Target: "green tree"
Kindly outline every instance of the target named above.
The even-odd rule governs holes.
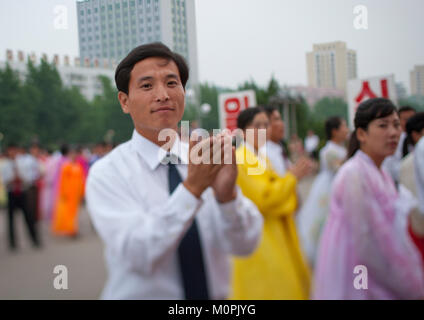
[[[399,106],[405,106],[407,105],[412,107],[416,109],[418,113],[419,112],[424,112],[424,96],[416,95],[412,96],[410,96],[405,99],[403,99],[399,100]]]
[[[208,114],[202,115],[201,120],[202,127],[207,130],[211,130],[220,128],[219,122],[218,103],[218,99],[219,91],[217,87],[213,85],[206,82],[206,83],[200,85],[200,92],[202,104],[206,103],[210,105],[211,109]]]
[[[103,95],[96,97],[93,108],[97,108],[95,113],[99,118],[99,131],[97,136],[100,140],[104,140],[107,133],[112,130],[114,134],[113,138],[113,142],[117,143],[121,143],[130,139],[134,128],[130,115],[123,112],[117,97],[118,93],[117,89],[113,87],[109,78],[102,76],[100,78],[103,88]]]
[[[348,106],[346,102],[340,98],[326,97],[317,102],[314,107],[313,111],[313,115],[314,119],[323,122],[328,118],[332,116],[339,116],[343,118],[347,121],[348,115]]]
[[[7,144],[12,142],[20,144],[29,142],[34,122],[32,105],[29,103],[22,103],[29,98],[29,92],[22,87],[18,73],[12,70],[8,63],[4,70],[0,70],[0,131],[4,137],[2,143]],[[38,92],[33,92],[33,99],[37,99]]]

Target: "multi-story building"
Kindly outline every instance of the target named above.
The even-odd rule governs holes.
[[[84,95],[88,100],[92,100],[97,95],[101,95],[103,92],[103,87],[99,76],[104,76],[110,79],[111,83],[114,84],[114,70],[109,68],[93,67],[85,67],[80,65],[80,60],[76,57],[73,65],[71,64],[68,56],[64,56],[63,63],[60,63],[59,55],[55,55],[52,61],[48,61],[47,56],[43,55],[42,59],[43,59],[50,63],[53,62],[61,78],[63,85],[69,87],[77,87],[83,96]],[[27,61],[23,52],[21,51],[18,52],[18,57],[15,61],[12,50],[7,50],[7,62],[13,70],[15,70],[18,74],[20,79],[23,81],[28,73],[27,68]],[[40,62],[34,54],[32,54],[27,57],[37,66]],[[0,62],[0,69],[4,69],[6,66],[6,62]]]
[[[424,65],[416,65],[412,71],[410,72],[410,76],[411,94],[413,95],[417,95],[424,96]]]
[[[77,2],[77,8],[80,54],[81,61],[92,65],[96,63],[103,64],[109,64],[113,68],[135,47],[142,44],[159,41],[184,56],[190,67],[190,79],[189,84],[198,84],[197,48],[194,0],[83,0]]]
[[[339,41],[335,42],[318,44],[313,44],[313,51],[306,54],[307,66],[308,86],[315,88],[334,88],[346,91],[348,79],[349,80],[357,78],[357,59],[356,52],[347,48],[346,43]]]

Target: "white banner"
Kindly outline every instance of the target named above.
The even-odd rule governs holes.
[[[348,81],[348,92],[349,124],[351,128],[354,128],[354,116],[357,108],[360,103],[368,99],[372,98],[381,97],[390,99],[394,104],[397,104],[397,97],[396,92],[394,75],[375,77],[364,79],[356,79]]]
[[[237,118],[240,112],[247,108],[256,106],[256,96],[254,90],[247,90],[245,91],[236,92],[230,93],[220,94],[218,98],[219,106],[220,128],[223,129],[227,128],[233,130],[237,128]]]

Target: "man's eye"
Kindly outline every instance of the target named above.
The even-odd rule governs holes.
[[[387,126],[387,124],[380,124],[379,127],[382,128],[386,128]]]
[[[147,83],[146,84],[142,84],[141,87],[142,88],[144,89],[148,89],[152,87],[151,84]]]
[[[172,81],[168,82],[168,85],[173,86],[177,85],[177,81]]]

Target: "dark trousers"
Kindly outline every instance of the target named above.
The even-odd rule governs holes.
[[[35,213],[32,209],[30,204],[28,191],[25,191],[18,194],[15,194],[11,192],[8,192],[8,225],[9,245],[10,249],[15,249],[16,247],[14,216],[17,209],[21,209],[24,215],[24,219],[26,224],[27,230],[30,237],[34,246],[39,247],[40,244],[36,227],[35,217]]]

